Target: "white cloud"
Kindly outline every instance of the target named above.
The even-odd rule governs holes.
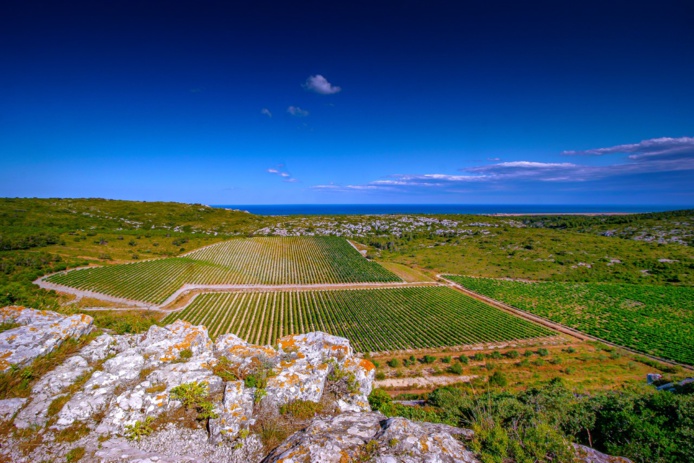
[[[618,145],[613,147],[601,148],[578,151],[573,150],[565,151],[561,154],[568,155],[585,155],[600,156],[612,154],[630,154],[629,158],[633,160],[646,157],[688,154],[694,154],[694,137],[682,137],[676,138],[662,137],[642,141],[638,143]]]
[[[459,169],[464,173],[455,175],[435,173],[425,174],[395,174],[383,179],[375,180],[362,185],[335,186],[331,184],[313,187],[338,191],[371,190],[396,191],[406,193],[426,192],[455,193],[464,185],[492,188],[510,188],[531,183],[560,184],[589,182],[602,180],[607,182],[630,178],[643,180],[644,176],[673,172],[694,171],[694,138],[684,137],[678,139],[664,138],[649,140],[640,143],[593,150],[586,152],[566,151],[562,154],[588,154],[600,156],[604,154],[623,153],[630,154],[618,162],[607,165],[591,165],[563,162],[542,162],[525,160],[502,162]]]
[[[262,108],[260,112],[261,114],[271,118],[272,116],[272,112],[267,108]]]
[[[266,172],[271,174],[276,175],[283,179],[284,182],[291,183],[297,183],[298,179],[294,178],[287,170],[285,164],[280,164],[274,168],[270,168],[266,169]]]
[[[337,93],[341,91],[341,87],[332,85],[324,76],[319,74],[314,76],[310,76],[302,86],[307,90],[324,95],[328,95]]]
[[[309,115],[309,111],[301,109],[300,107],[296,106],[290,106],[287,108],[287,112],[293,116],[298,117],[305,117]]]

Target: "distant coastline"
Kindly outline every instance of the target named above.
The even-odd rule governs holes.
[[[246,211],[256,215],[275,216],[300,215],[372,215],[395,214],[454,214],[477,215],[516,216],[523,215],[619,215],[652,212],[658,212],[687,208],[676,206],[645,206],[603,205],[599,206],[589,205],[474,205],[452,204],[288,204],[284,205],[213,205],[211,207]]]

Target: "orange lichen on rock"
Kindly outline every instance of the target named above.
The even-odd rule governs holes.
[[[376,368],[374,364],[370,361],[366,359],[360,359],[359,363],[359,367],[360,366],[368,372],[373,370]]]

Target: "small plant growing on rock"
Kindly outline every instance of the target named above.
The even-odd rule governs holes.
[[[381,371],[382,372],[377,372],[375,376],[375,379],[380,381],[381,380],[385,380],[386,378],[386,377],[385,373]]]
[[[134,424],[125,426],[125,430],[124,435],[129,440],[139,441],[143,437],[150,435],[154,430],[151,425],[155,418],[151,416],[147,416],[144,422],[137,420]]]
[[[220,377],[224,381],[235,381],[238,379],[236,370],[229,359],[223,355],[213,369],[214,374]]]
[[[359,392],[360,386],[354,374],[343,369],[334,361],[329,363],[332,365],[332,370],[327,378],[329,382],[336,383],[342,383],[346,388],[347,392],[354,394]]]
[[[281,406],[279,412],[283,415],[289,414],[298,419],[306,420],[312,418],[323,411],[323,404],[319,402],[315,402],[303,400],[297,400]]]
[[[393,358],[387,362],[388,366],[389,366],[392,368],[396,368],[401,366],[401,363],[399,359],[397,358]]]
[[[179,352],[179,359],[177,359],[181,362],[184,362],[192,358],[193,353],[191,349],[187,348],[188,349],[184,349]]]
[[[83,447],[78,447],[71,449],[66,455],[66,461],[69,463],[73,463],[79,461],[85,454],[85,448]]]
[[[203,420],[218,417],[214,410],[214,404],[209,400],[207,383],[201,382],[191,382],[185,383],[171,389],[170,393],[172,399],[179,400],[186,410],[194,410],[198,413],[197,420]]]

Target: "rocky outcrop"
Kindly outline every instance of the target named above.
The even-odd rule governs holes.
[[[39,433],[43,444],[32,444],[29,456],[21,453],[10,432],[0,446],[0,457],[14,461],[64,461],[69,447],[84,446],[89,461],[146,463],[151,462],[314,462],[371,461],[383,463],[408,462],[478,462],[464,443],[473,437],[472,431],[439,424],[413,422],[403,418],[389,418],[370,411],[368,400],[374,378],[374,364],[354,354],[348,340],[320,332],[279,338],[277,347],[252,345],[232,334],[222,336],[213,344],[205,327],[179,321],[165,327],[153,327],[142,335],[100,335],[34,383],[30,398],[0,400],[0,420],[25,431]],[[48,352],[63,339],[90,332],[92,319],[17,308],[1,309],[3,318],[22,325],[2,333],[21,332],[0,347],[0,359],[15,356],[18,339],[32,340],[23,344],[35,354]],[[324,414],[292,424],[292,430],[300,429],[266,455],[259,434],[288,418],[281,415],[280,407],[296,401],[318,402]],[[192,385],[200,386],[207,409],[196,405],[186,411],[175,388]],[[614,459],[578,445],[577,452],[586,463],[624,463],[624,459]],[[56,444],[58,434],[80,432],[72,444]],[[210,412],[203,418],[208,426],[194,425],[202,408]],[[146,428],[156,418],[161,418],[156,428]],[[38,340],[46,340],[46,347],[37,346]]]
[[[42,311],[21,307],[5,307],[0,309],[0,324],[17,324],[21,326],[0,333],[0,372],[7,371],[13,365],[24,366],[37,357],[51,352],[69,338],[77,338],[91,331],[93,318],[83,314],[67,316],[48,311]]]
[[[292,436],[275,449],[264,459],[262,463],[277,463],[281,462],[306,463],[312,462],[339,463],[346,461],[372,461],[384,463],[409,462],[472,463],[478,462],[473,453],[467,450],[461,441],[455,438],[447,427],[425,423],[416,423],[403,418],[387,418],[379,413],[361,413],[347,412],[331,418],[321,419],[314,419],[308,427]]]

